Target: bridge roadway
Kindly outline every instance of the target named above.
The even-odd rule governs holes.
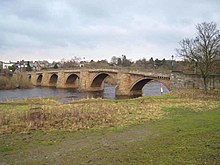
[[[38,86],[48,87],[65,88],[77,88],[83,91],[102,91],[104,88],[104,82],[107,82],[116,85],[116,95],[141,95],[143,86],[151,81],[157,81],[162,82],[169,90],[170,86],[170,74],[150,72],[139,72],[123,71],[111,69],[82,69],[80,70],[58,70],[44,71],[30,72],[29,77],[33,85]]]

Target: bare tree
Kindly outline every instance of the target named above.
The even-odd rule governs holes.
[[[117,64],[118,58],[115,56],[114,55],[111,59],[111,63],[113,64]]]
[[[180,41],[180,48],[176,50],[178,55],[179,55],[185,59],[185,60],[189,60],[190,62],[195,63],[203,79],[205,93],[207,93],[208,89],[207,88],[207,79],[211,72],[214,64],[219,58],[220,56],[220,32],[217,28],[217,24],[213,22],[209,23],[204,22],[202,23],[197,25],[196,28],[197,32],[195,38],[191,38],[191,39],[187,38]]]

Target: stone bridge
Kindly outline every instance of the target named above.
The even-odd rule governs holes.
[[[170,86],[170,74],[157,73],[149,72],[128,72],[110,69],[83,69],[81,70],[61,70],[45,71],[33,72],[29,73],[29,77],[33,85],[38,86],[48,87],[65,88],[77,88],[82,91],[102,91],[104,88],[104,82],[107,82],[116,85],[116,95],[142,95],[142,90],[143,86],[151,81],[157,81],[162,82],[169,90]]]

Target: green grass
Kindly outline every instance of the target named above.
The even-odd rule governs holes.
[[[133,153],[136,153],[132,159],[148,163],[153,162],[156,164],[219,164],[220,162],[220,119],[220,107],[213,111],[194,113],[196,112],[189,112],[183,108],[183,111],[177,108],[176,110],[172,109],[173,117],[169,119],[162,120],[158,122],[149,122],[149,127],[155,131],[155,129],[158,133],[158,136],[149,138],[145,141],[134,145],[137,147],[131,146],[129,147],[137,149],[133,149]],[[140,148],[144,151],[145,152],[140,152]]]
[[[116,113],[113,115],[116,122],[112,126],[108,125],[103,126],[103,123],[99,123],[99,120],[94,120],[94,127],[74,131],[68,128],[43,130],[31,130],[21,133],[15,131],[5,134],[0,134],[0,159],[2,163],[11,164],[145,164],[175,164],[220,164],[220,100],[216,97],[209,97],[199,96],[193,99],[182,95],[174,95],[172,94],[167,96],[138,98],[138,99],[120,101],[94,100],[85,101],[85,100],[69,104],[57,104],[58,107],[65,111],[71,108],[72,110],[77,109],[83,105],[82,112],[89,114],[93,112],[99,113],[103,112],[101,108]],[[153,109],[160,117],[151,117],[153,113],[148,113]],[[54,101],[45,101],[48,106],[53,108]],[[24,109],[30,104],[20,104]],[[40,101],[43,107],[45,104]],[[15,105],[15,112],[17,106]]]

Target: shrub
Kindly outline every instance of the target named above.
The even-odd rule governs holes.
[[[24,74],[21,73],[17,74],[12,76],[14,77],[0,76],[0,89],[8,89],[23,88],[31,88],[32,86],[31,82],[28,79]]]
[[[0,89],[8,89],[15,88],[14,84],[12,84],[12,82],[9,77],[4,76],[0,76]]]

